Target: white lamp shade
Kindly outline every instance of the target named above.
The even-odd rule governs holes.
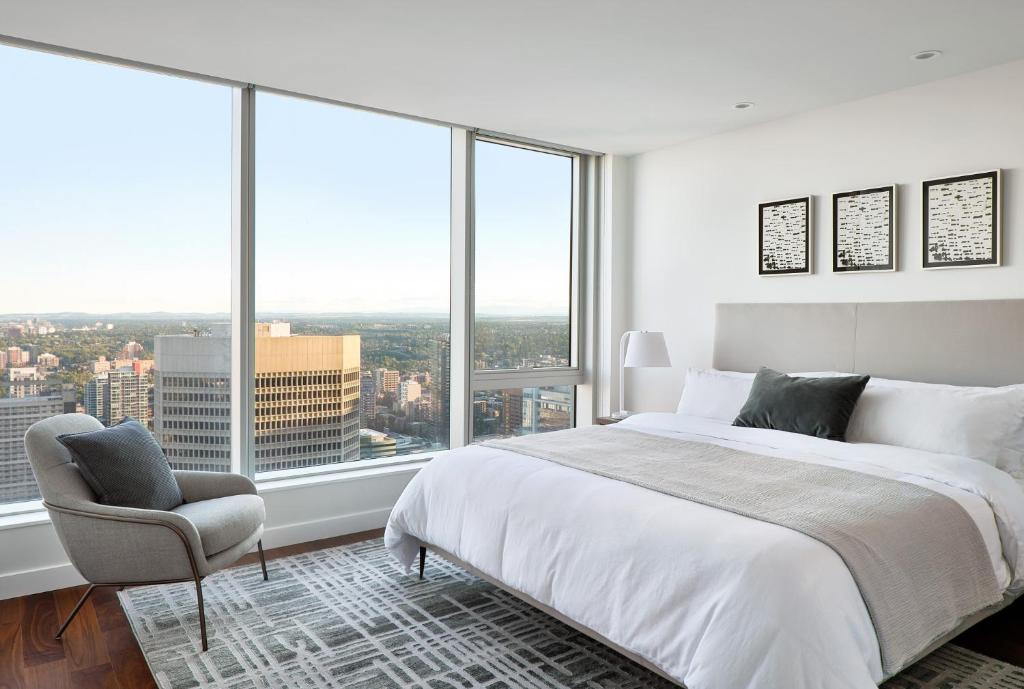
[[[628,338],[623,366],[628,368],[639,367],[670,367],[671,364],[663,332],[643,331],[633,331]]]

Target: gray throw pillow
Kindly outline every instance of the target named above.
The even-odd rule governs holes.
[[[126,417],[122,422],[112,427],[99,430],[58,436],[58,440],[70,451],[85,480],[96,494],[99,502],[116,506],[160,510],[169,510],[183,503],[182,494],[164,453],[149,431],[136,420]]]
[[[856,404],[870,378],[866,375],[816,378],[810,377],[792,377],[767,368],[761,368],[755,376],[749,397],[734,422],[734,426],[780,430],[845,442],[846,431]]]

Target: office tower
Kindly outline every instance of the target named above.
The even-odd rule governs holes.
[[[172,466],[177,469],[216,471],[229,471],[231,467],[230,398],[231,342],[226,330],[220,330],[213,336],[172,335],[155,337],[154,395],[153,400],[153,432]]]
[[[377,386],[375,378],[372,373],[367,371],[362,373],[360,379],[360,414],[361,420],[360,425],[364,427],[372,424],[376,417],[377,393]]]
[[[431,365],[430,377],[431,381],[431,401],[432,405],[431,418],[434,428],[434,436],[436,441],[447,447],[449,443],[450,423],[450,337],[447,333],[436,338],[435,343],[435,350]]]
[[[90,364],[90,370],[93,374],[97,374],[112,370],[111,362],[107,360],[105,356],[100,356],[98,359]]]
[[[261,336],[259,329],[255,340],[256,454],[257,471],[271,471],[313,466],[359,459],[360,336],[309,336],[273,335],[274,328],[267,328],[270,334]]]
[[[4,351],[0,351],[0,369],[7,368],[8,356],[6,350],[2,350]]]
[[[255,378],[255,455],[257,471],[271,471],[355,460],[359,458],[360,353],[358,336],[291,336],[288,323],[257,323],[254,356]],[[175,335],[155,338],[154,432],[173,467],[225,471],[230,468],[230,414],[231,340],[225,329],[216,328],[211,336]]]
[[[97,374],[85,385],[84,402],[86,412],[101,421],[104,425],[109,426],[119,423],[126,417],[131,417],[147,425],[151,415],[150,411],[149,392],[150,384],[148,375],[140,375],[128,369]]]
[[[62,395],[58,393],[17,399],[11,398],[0,398],[0,503],[7,503],[39,499],[39,494],[25,450],[24,435],[28,428],[37,421],[60,414],[64,411],[64,400]]]

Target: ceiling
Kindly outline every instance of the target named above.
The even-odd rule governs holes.
[[[1024,1],[1018,0],[389,0],[0,0],[0,34],[538,139],[609,153],[633,153],[1023,58]],[[925,63],[909,57],[924,49],[942,49],[943,57]],[[742,111],[731,108],[738,101],[755,101],[756,107]]]

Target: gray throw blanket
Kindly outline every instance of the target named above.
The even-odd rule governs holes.
[[[1001,600],[1001,593],[982,535],[968,513],[953,499],[921,486],[829,466],[764,456],[700,442],[686,441],[618,428],[594,427],[485,442],[489,446],[538,458],[788,528],[807,535],[832,548],[845,563],[858,586],[875,629],[885,675],[890,676],[907,665],[941,635],[953,629],[962,618]]]

